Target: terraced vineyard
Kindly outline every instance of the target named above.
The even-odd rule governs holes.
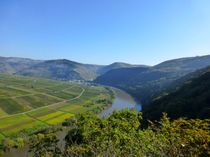
[[[111,103],[112,97],[109,90],[103,87],[93,86],[71,82],[56,81],[52,80],[34,78],[14,76],[8,75],[0,74],[0,141],[8,137],[18,137],[22,137],[30,134],[44,127],[58,124],[62,122],[66,119],[75,115],[73,114],[89,111],[96,112],[100,112],[104,108]]]

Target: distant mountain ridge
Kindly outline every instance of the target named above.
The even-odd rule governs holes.
[[[17,72],[18,71],[22,70],[36,64],[38,64],[42,62],[39,60],[34,60],[26,58],[9,57],[0,57],[0,73],[4,73],[13,74]]]
[[[155,69],[160,69],[166,71],[179,70],[183,71],[190,72],[194,71],[194,69],[201,69],[209,65],[210,63],[209,64],[210,59],[210,55],[208,55],[204,56],[188,57],[176,59],[166,61],[161,63],[154,66]]]
[[[66,59],[48,60],[35,60],[23,58],[7,57],[0,57],[0,72],[4,73],[27,76],[49,78],[47,79],[64,80],[81,80],[92,81],[96,83],[113,86],[124,90],[128,92],[134,96],[138,99],[144,104],[148,104],[152,99],[155,96],[161,91],[166,89],[169,87],[182,77],[205,67],[210,66],[210,55],[205,56],[201,56],[177,59],[166,61],[154,66],[138,65],[133,65],[125,63],[120,62],[116,62],[112,64],[108,65],[102,65],[84,64],[72,61]]]
[[[142,67],[148,67],[145,65],[133,65],[121,62],[116,62],[114,63],[113,63],[104,67],[100,69],[99,69],[98,73],[101,75],[106,73],[107,72],[111,70],[122,68],[127,68]]]
[[[148,104],[155,95],[164,89],[168,88],[174,81],[190,73],[208,66],[210,65],[210,55],[207,56],[183,58],[171,60],[167,61],[151,67],[146,67],[142,68],[140,67],[128,68],[124,68],[114,69],[109,71],[103,75],[99,76],[95,81],[97,83],[108,85],[123,89],[130,93],[137,98],[144,104]]]
[[[40,77],[58,80],[92,80],[110,70],[125,67],[135,67],[139,65],[132,65],[125,63],[121,63],[117,62],[106,66],[104,65],[83,64],[65,59],[49,60],[34,60],[25,58],[7,57],[0,57],[0,72],[3,73],[13,74],[27,76]]]

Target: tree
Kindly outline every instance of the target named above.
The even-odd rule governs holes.
[[[59,157],[61,154],[61,152],[57,145],[58,141],[57,137],[55,133],[49,133],[47,134],[40,134],[32,136],[30,145],[30,149],[29,151],[33,153],[34,157]]]

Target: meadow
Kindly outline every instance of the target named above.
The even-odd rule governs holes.
[[[17,76],[2,74],[0,74],[0,142],[4,140],[9,138],[24,137],[29,135],[43,128],[60,124],[66,119],[70,118],[76,114],[89,111],[92,112],[97,113],[112,103],[112,95],[109,90],[105,88],[100,86],[96,86],[88,85],[84,83],[59,81],[37,78]]]

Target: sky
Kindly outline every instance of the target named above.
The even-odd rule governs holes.
[[[84,63],[99,64],[109,64],[113,62],[125,62],[133,64],[142,64],[153,65],[169,59],[184,57],[205,55],[210,54],[210,0],[0,0],[0,56],[22,57],[36,59],[67,59]]]

